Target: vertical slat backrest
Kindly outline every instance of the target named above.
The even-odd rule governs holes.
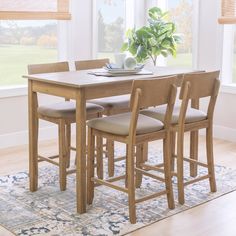
[[[68,62],[56,62],[56,63],[38,64],[36,64],[28,65],[28,73],[29,75],[33,74],[46,73],[51,73],[60,72],[69,71],[69,66]]]
[[[75,61],[75,66],[76,70],[87,70],[91,69],[102,68],[107,63],[109,63],[109,59],[107,58],[103,59],[99,59],[91,60],[78,61]]]
[[[185,82],[189,81],[188,82],[190,83],[189,98],[190,99],[198,99],[206,97],[216,96],[218,94],[215,94],[214,89],[217,80],[218,80],[220,71],[215,71],[213,72],[198,73],[188,74],[184,75],[183,80]],[[184,98],[183,97],[183,90],[181,89],[180,95],[180,99]]]
[[[135,92],[138,88],[141,89],[142,93],[141,97],[140,106],[142,108],[161,105],[166,104],[169,102],[170,90],[172,89],[170,89],[173,84],[175,85],[177,81],[177,76],[169,76],[171,77],[166,77],[147,79],[134,80],[133,82],[131,96],[130,104],[131,110],[134,102]]]

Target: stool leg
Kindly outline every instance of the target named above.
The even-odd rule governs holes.
[[[71,124],[66,124],[66,138],[67,154],[67,163],[66,165],[68,169],[70,166],[70,156],[71,140]]]
[[[65,124],[64,120],[60,120],[59,123],[59,170],[60,186],[60,190],[63,191],[66,189],[66,166],[67,162],[66,155],[66,142],[65,144],[66,139]]]
[[[143,162],[147,162],[148,160],[148,142],[144,143],[142,145],[142,160]]]
[[[131,144],[129,144],[128,147],[127,167],[127,175],[128,193],[129,211],[130,222],[133,224],[137,223],[136,222],[136,215],[135,196],[135,190],[134,171],[134,146]]]
[[[197,131],[191,131],[190,134],[190,158],[194,160],[198,160],[198,140],[199,132]],[[192,177],[196,177],[197,175],[197,164],[195,163],[190,163],[190,176]]]
[[[114,175],[114,164],[115,166],[114,159],[114,141],[108,140],[107,140],[107,144],[108,160],[108,171],[109,177],[113,177]]]
[[[184,195],[184,177],[183,160],[183,153],[184,137],[184,133],[179,131],[178,133],[177,146],[177,173],[178,191],[178,200],[180,204],[184,204],[185,200]]]
[[[206,141],[207,157],[208,169],[208,173],[210,176],[209,180],[210,182],[211,193],[212,192],[216,192],[217,190],[215,178],[214,164],[213,147],[212,125],[206,129]]]
[[[125,174],[126,172],[125,177],[125,187],[128,188],[128,173],[127,175],[128,171],[128,163],[127,165],[128,161],[128,146],[126,143],[126,166],[125,164],[126,168],[126,170]]]
[[[30,181],[29,185],[30,189],[31,192],[37,191],[38,187],[38,126],[39,120],[37,110],[38,104],[37,97],[37,93],[32,91],[32,81],[28,81],[28,87],[29,91],[28,95],[29,101],[28,99],[29,105],[29,155],[29,169]]]
[[[136,167],[140,169],[142,169],[141,164],[145,163],[145,162],[147,159],[147,150],[148,152],[147,148],[148,146],[147,144],[149,143],[143,143],[145,144],[138,145],[136,148]],[[136,176],[135,181],[136,181],[135,185],[136,183],[136,188],[140,188],[141,184],[142,184],[142,180],[143,174],[138,171],[136,171]]]
[[[97,170],[97,174],[98,178],[103,179],[103,146],[102,137],[97,136],[96,139],[97,144],[96,147],[97,152],[96,153]],[[88,148],[89,150],[89,146],[88,144]]]
[[[167,191],[167,194],[168,206],[170,209],[174,209],[175,207],[173,192],[172,180],[171,169],[171,145],[171,137],[170,132],[168,132],[165,139],[163,140],[164,160],[164,165],[165,183]]]
[[[171,162],[171,171],[174,171],[175,169],[175,155],[176,139],[176,132],[171,132],[171,138],[170,136],[171,142],[171,158],[170,156]]]
[[[94,183],[92,180],[92,179],[94,176],[94,161],[95,143],[95,136],[92,135],[92,129],[90,128],[88,128],[88,151],[87,168],[87,202],[88,204],[92,204],[94,196]]]

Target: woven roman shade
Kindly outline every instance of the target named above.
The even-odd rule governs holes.
[[[0,0],[0,20],[45,20],[50,19],[63,20],[67,20],[71,19],[71,16],[69,12],[69,0]]]
[[[221,7],[222,15],[218,20],[220,24],[235,24],[236,22],[236,0],[222,0]]]

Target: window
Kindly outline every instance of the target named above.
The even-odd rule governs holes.
[[[57,20],[68,20],[72,17],[69,11],[69,0],[50,0],[46,1],[22,0],[1,0],[0,3],[0,86],[3,87],[5,86],[25,84],[27,80],[21,79],[22,75],[27,73],[27,65],[34,63],[45,63],[55,61],[57,60]]]
[[[223,55],[222,74],[223,84],[231,84],[236,83],[236,26],[234,25],[224,25],[224,30],[223,49]]]
[[[22,78],[22,74],[27,74],[27,64],[45,63],[57,61],[57,21],[50,20],[42,21],[13,21],[0,20],[0,86],[13,86],[19,85],[26,84],[26,80]]]
[[[218,20],[219,23],[224,25],[223,44],[223,51],[222,68],[221,75],[222,81],[224,85],[231,85],[229,86],[223,86],[225,87],[227,92],[231,92],[233,87],[235,88],[236,82],[236,25],[235,27],[236,19],[236,1],[234,0],[221,0],[221,15],[219,19]]]
[[[111,60],[115,59],[113,57],[114,53],[119,52],[124,41],[126,29],[134,26],[133,22],[134,20],[133,14],[134,10],[134,0],[94,0],[95,4],[94,33],[94,56],[98,58],[110,58]]]
[[[162,8],[164,7],[168,11],[170,16],[170,20],[174,22],[176,25],[177,29],[177,33],[180,34],[180,35],[182,39],[182,43],[178,45],[177,50],[177,55],[175,58],[171,56],[170,56],[166,59],[164,61],[161,65],[175,66],[192,67],[193,62],[192,57],[192,53],[193,49],[192,46],[193,24],[193,0],[166,0],[164,3],[164,0],[163,1],[159,1],[158,6]]]
[[[193,0],[180,0],[176,1],[170,0],[168,2],[168,6],[170,14],[170,17],[173,22],[175,22],[177,28],[177,32],[181,35],[182,39],[182,43],[178,46],[177,53],[177,57],[175,58],[172,57],[168,58],[167,63],[169,65],[176,65],[181,66],[192,67],[192,38],[193,26],[192,28],[193,22]]]

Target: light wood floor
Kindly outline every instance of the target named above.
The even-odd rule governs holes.
[[[178,214],[131,233],[129,236],[158,236],[206,236],[236,236],[236,192],[233,192],[207,203]],[[21,146],[19,147],[4,149],[0,150],[0,175],[3,175],[15,173],[19,171],[26,170],[28,167],[28,153],[27,146]],[[219,140],[214,140],[215,163],[236,169],[236,143]],[[44,153],[50,154],[55,153],[55,141],[41,142],[41,147]],[[204,158],[205,154],[204,136],[200,138],[199,153],[200,159]],[[14,235],[0,226],[0,236],[10,236]],[[188,144],[188,136],[187,138],[186,144]]]

